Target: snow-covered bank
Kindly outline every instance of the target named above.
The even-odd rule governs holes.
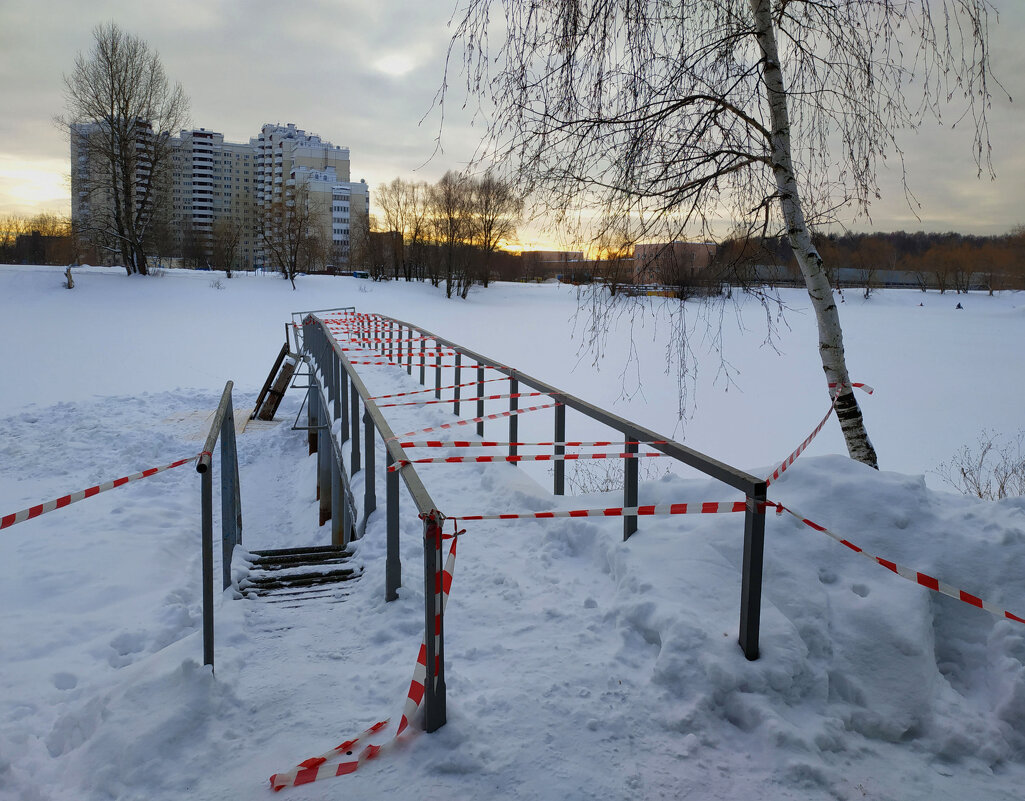
[[[761,659],[748,663],[736,647],[742,518],[710,516],[642,520],[640,533],[624,545],[617,519],[472,524],[461,543],[446,628],[449,724],[433,736],[416,736],[348,778],[284,791],[292,798],[726,798],[755,793],[769,799],[1019,799],[1025,768],[1025,627],[917,587],[787,517],[769,516]],[[0,797],[16,799],[210,799],[267,794],[266,778],[401,710],[422,628],[421,550],[416,519],[403,521],[404,586],[398,603],[383,603],[384,521],[375,515],[359,550],[366,572],[345,602],[294,609],[222,598],[218,607],[216,678],[201,667],[197,476],[187,466],[0,532]],[[196,451],[196,414],[213,409],[225,378],[237,380],[237,405],[253,399],[278,348],[289,311],[350,304],[409,320],[665,432],[674,427],[675,383],[663,375],[659,340],[643,358],[643,396],[617,402],[621,351],[592,371],[569,337],[575,292],[570,288],[502,285],[450,303],[428,287],[309,277],[294,294],[279,278],[247,277],[210,285],[217,275],[173,272],[146,280],[91,267],[68,292],[57,269],[0,268],[0,340],[12,345],[0,401],[0,514]],[[877,473],[833,454],[843,450],[834,422],[773,488],[771,496],[879,555],[928,573],[1020,614],[1025,613],[1025,501],[984,503],[929,489],[922,474],[985,426],[1016,431],[1022,379],[1013,347],[1025,325],[1020,296],[970,297],[959,312],[950,296],[882,292],[865,302],[849,295],[843,311],[854,374],[878,389],[863,405],[885,469]],[[795,292],[782,358],[733,332],[728,355],[741,372],[733,389],[701,384],[686,443],[755,473],[766,473],[804,437],[826,409],[807,316]],[[239,438],[245,543],[250,549],[325,542],[315,516],[313,468],[302,433],[288,430],[302,398],[294,393],[279,415],[287,424]],[[445,512],[464,513],[618,505],[619,495],[554,499],[542,471],[499,465],[430,465],[420,471]],[[642,503],[732,500],[731,490],[703,479],[673,474],[643,484]],[[450,420],[443,407],[395,411],[396,431]],[[365,371],[375,393],[416,388],[403,371]],[[549,433],[550,422],[524,415],[521,430]]]

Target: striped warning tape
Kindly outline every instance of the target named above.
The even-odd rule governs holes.
[[[493,395],[461,398],[459,402],[468,402],[488,400],[517,398],[547,396],[547,393],[539,392],[500,394]],[[379,404],[378,408],[385,408],[401,406],[430,405],[433,404],[445,404],[454,402],[454,399],[434,399],[429,400],[406,402]]]
[[[356,746],[387,726],[388,719],[374,724],[355,738],[344,742],[322,755],[305,760],[290,771],[273,774],[270,778],[271,788],[277,792],[287,786],[296,786],[313,782],[321,779],[349,774],[357,770],[361,760],[365,761],[376,756],[380,746],[367,745],[355,759],[350,759],[337,763],[327,764],[328,760],[341,756],[352,756]]]
[[[661,515],[738,513],[746,511],[747,501],[723,502],[683,503],[649,505],[629,507],[618,507],[566,510],[555,510],[525,513],[480,515],[450,515],[446,519],[464,522],[469,521],[593,517],[646,516]]]
[[[794,452],[790,454],[770,476],[766,478],[766,485],[769,486],[783,474],[803,452],[818,434],[835,410],[836,403],[840,396],[841,392],[837,390],[826,414],[816,427]],[[875,391],[872,387],[862,383],[853,383],[852,387],[864,390],[869,395]],[[837,383],[829,383],[829,388],[833,389],[837,388]]]
[[[1016,615],[978,597],[940,581],[931,576],[871,554],[837,534],[780,504],[773,504],[770,501],[769,506],[774,506],[778,514],[785,512],[796,518],[805,525],[829,537],[862,556],[884,567],[907,580],[989,612],[995,615],[1025,624],[1025,618]]]
[[[14,513],[3,516],[0,520],[0,529],[3,529],[96,495],[100,493],[155,474],[195,461],[202,453],[185,459],[179,460],[164,466],[148,469],[141,472],[100,484]]]
[[[412,720],[422,703],[426,680],[426,643],[422,640],[416,664],[402,715],[396,731],[396,738],[402,733]],[[436,604],[435,647],[434,651],[437,659],[438,649],[437,633],[438,629],[437,621],[439,616],[443,616],[447,607],[452,581],[458,539],[453,537],[449,553],[442,576],[440,610]],[[438,671],[436,663],[435,676]]]
[[[462,456],[448,457],[436,457],[408,460],[399,460],[388,466],[388,472],[393,472],[411,464],[448,463],[446,464],[469,463],[486,463],[509,462],[514,463],[532,461],[564,461],[602,459],[624,459],[654,457],[664,457],[663,453],[642,453],[620,452],[621,453],[547,454],[505,455]]]
[[[500,412],[473,418],[460,420],[420,430],[409,432],[391,437],[387,441],[429,433],[436,431],[449,429],[459,426],[463,426],[496,419],[523,414],[534,411],[560,406],[562,403],[555,403],[547,404]]]
[[[437,367],[450,368],[459,366],[465,369],[475,369],[480,368],[492,370],[505,369],[510,369],[500,365],[474,364],[466,364],[458,365],[447,363],[437,364],[433,361],[417,359],[410,360],[406,359],[401,362],[397,362],[388,360],[350,360],[350,364],[355,365],[382,366],[388,366],[404,368],[409,365],[416,366],[424,365],[431,368]]]
[[[273,774],[270,778],[270,784],[273,790],[278,791],[289,786],[296,786],[355,772],[361,764],[378,756],[387,745],[367,744],[354,759],[350,758],[340,762],[328,762],[338,757],[352,757],[357,745],[385,729],[390,718],[375,724],[353,739],[346,741],[320,756],[305,760],[289,771]],[[426,642],[422,640],[409,690],[404,705],[403,712],[392,742],[406,729],[422,705],[426,680]],[[440,590],[440,612],[443,616],[448,603],[454,571],[457,539],[453,538],[441,579],[436,585]]]
[[[666,440],[645,441],[553,441],[531,442],[491,441],[482,440],[474,441],[459,441],[421,440],[417,441],[400,442],[399,444],[403,449],[417,447],[441,448],[502,447],[508,446],[525,447],[542,447],[551,446],[574,447],[604,447],[620,445],[658,445],[669,444]]]
[[[424,389],[412,391],[382,395],[378,396],[372,396],[370,400],[388,399],[432,392],[437,390],[433,387],[429,387]],[[477,385],[480,382],[474,381],[459,384],[444,386],[436,389],[441,390],[445,390]],[[511,376],[501,376],[503,377],[485,379],[483,383],[487,383],[499,381],[507,381],[511,380]],[[451,401],[456,399],[449,399]]]
[[[355,336],[349,338],[352,342],[373,343],[394,343],[392,342],[402,343],[426,341],[436,341],[436,337],[413,337],[409,338],[403,337],[371,337]],[[328,326],[334,328],[338,326]]]

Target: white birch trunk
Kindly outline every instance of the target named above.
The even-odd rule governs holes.
[[[845,361],[842,332],[837,307],[833,299],[832,287],[822,266],[822,259],[813,244],[805,221],[791,156],[790,131],[786,92],[779,58],[770,0],[748,0],[754,16],[756,37],[764,59],[763,77],[770,116],[770,127],[772,138],[772,164],[790,244],[801,270],[815,311],[818,329],[820,355],[827,382],[844,388],[836,402],[836,409],[850,457],[873,467],[878,467],[876,454],[866,431],[861,411],[851,387]]]

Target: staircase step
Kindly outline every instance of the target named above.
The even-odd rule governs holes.
[[[252,554],[259,557],[266,557],[283,556],[305,554],[338,553],[352,553],[352,549],[348,546],[332,545],[324,546],[309,546],[293,548],[273,549],[267,549],[251,551]]]

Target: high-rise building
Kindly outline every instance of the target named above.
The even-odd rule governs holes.
[[[335,146],[292,125],[267,125],[247,143],[226,142],[223,134],[203,128],[184,131],[172,138],[173,152],[169,186],[162,197],[170,224],[170,242],[154,241],[153,250],[171,249],[199,265],[212,264],[219,242],[226,237],[236,237],[235,267],[243,270],[258,267],[276,269],[263,245],[271,214],[289,208],[301,194],[310,214],[311,224],[325,244],[324,261],[338,265],[347,264],[353,219],[366,219],[369,212],[369,194],[366,182],[349,182],[349,148]],[[81,147],[93,128],[78,125],[72,134],[72,222],[96,216],[97,210],[111,204],[102,191],[84,191],[97,167],[90,149]],[[145,182],[148,176],[140,175],[136,179]]]

